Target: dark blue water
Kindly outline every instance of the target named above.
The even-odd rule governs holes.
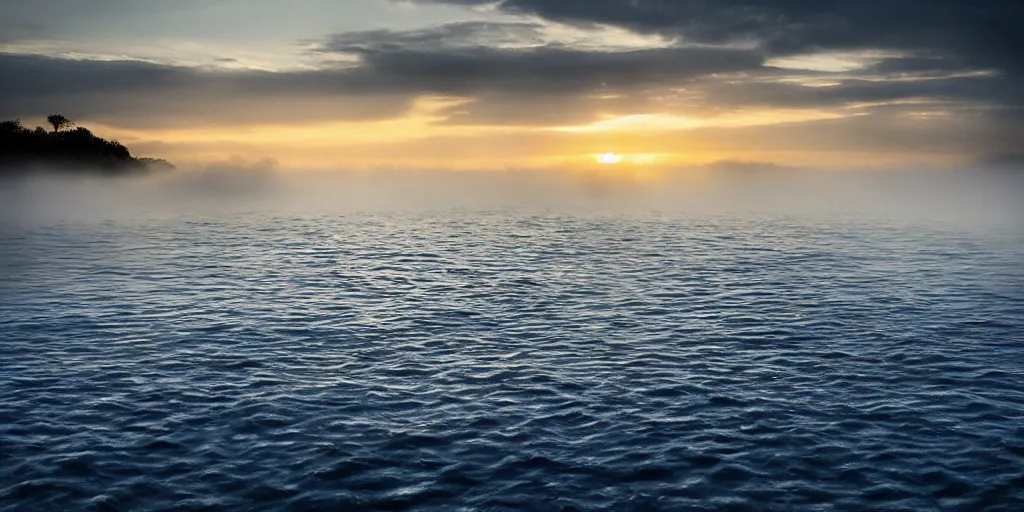
[[[439,212],[295,217],[258,215],[22,224],[4,227],[0,247],[0,511],[91,510],[639,510],[1024,510],[1024,236],[1016,232],[834,218],[682,215]]]

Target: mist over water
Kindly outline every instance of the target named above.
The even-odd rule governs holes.
[[[699,169],[654,175],[619,172],[287,172],[266,168],[213,168],[114,180],[43,177],[0,183],[0,509],[6,510],[1022,510],[1024,503],[1024,174],[993,170],[840,172],[775,169]]]
[[[541,211],[624,213],[649,211],[700,214],[848,215],[867,218],[974,225],[1018,223],[1024,210],[1024,172],[984,169],[838,171],[732,166],[646,172],[632,168],[583,171],[364,171],[312,172],[277,170],[271,162],[249,166],[227,165],[133,177],[112,178],[47,175],[0,181],[0,211],[5,219],[97,219],[139,215],[176,216],[234,213],[324,214],[369,211],[421,211],[455,209],[510,209]]]

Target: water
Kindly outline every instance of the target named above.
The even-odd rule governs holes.
[[[309,216],[250,214],[7,225],[0,241],[0,510],[624,510],[1023,510],[1024,492],[1024,238],[1017,232],[818,216],[792,216],[437,211]]]

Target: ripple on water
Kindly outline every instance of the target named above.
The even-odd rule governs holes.
[[[465,212],[448,214],[264,218],[252,215],[193,222],[139,219],[130,222],[24,227],[0,233],[0,482],[0,510],[62,510],[1023,510],[1024,491],[1024,272],[1020,258],[1024,240],[910,226],[794,218],[596,217],[549,214]]]

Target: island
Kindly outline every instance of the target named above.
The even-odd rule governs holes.
[[[0,121],[0,175],[10,175],[41,171],[67,173],[113,175],[135,174],[174,169],[173,165],[162,159],[134,157],[124,144],[95,136],[89,129],[77,126],[68,118],[59,113],[46,117],[53,130],[38,127],[33,130],[25,127],[19,119]]]

